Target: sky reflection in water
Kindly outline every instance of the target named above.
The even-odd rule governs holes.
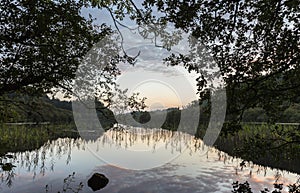
[[[295,183],[297,180],[297,175],[289,173],[285,171],[278,171],[260,167],[252,164],[242,169],[239,167],[240,159],[235,159],[213,148],[209,148],[204,145],[201,140],[196,140],[191,136],[187,134],[170,132],[163,130],[151,130],[132,129],[124,131],[109,131],[103,136],[95,141],[87,141],[80,139],[73,139],[65,138],[56,140],[46,144],[36,151],[15,153],[16,158],[12,160],[13,164],[17,166],[14,170],[14,177],[11,181],[11,187],[6,184],[7,173],[3,173],[2,181],[0,187],[0,191],[13,193],[22,192],[27,193],[38,192],[46,192],[44,187],[48,184],[50,192],[62,191],[63,183],[63,179],[75,171],[75,181],[71,183],[71,187],[76,188],[81,181],[85,184],[82,192],[93,192],[87,185],[87,181],[91,175],[95,172],[103,173],[109,178],[110,182],[105,188],[99,191],[105,193],[151,193],[157,192],[161,193],[178,192],[184,193],[221,192],[231,192],[232,182],[237,180],[243,182],[247,180],[250,182],[252,189],[257,191],[266,187],[271,188],[276,179],[276,176],[280,176],[279,182],[288,183]]]

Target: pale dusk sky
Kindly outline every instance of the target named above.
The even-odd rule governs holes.
[[[119,68],[121,69],[122,74],[118,77],[117,82],[123,90],[124,89],[128,88],[129,94],[139,92],[141,97],[147,97],[146,104],[149,110],[162,109],[173,107],[181,107],[186,105],[192,101],[198,99],[195,79],[198,77],[195,73],[188,73],[184,67],[178,66],[173,67],[163,64],[163,58],[165,58],[172,53],[185,52],[188,50],[187,39],[182,40],[180,44],[172,49],[170,53],[164,48],[155,47],[153,42],[144,39],[137,33],[135,33],[121,26],[118,26],[124,38],[124,47],[127,54],[134,56],[140,51],[140,54],[135,65],[131,66],[127,64],[120,64]],[[107,25],[111,25],[112,29],[116,29],[108,12],[104,10],[94,9],[82,9],[82,15],[87,16],[90,14],[96,19],[96,23],[100,24],[103,23],[107,23]],[[128,18],[121,22],[128,26],[135,25]]]

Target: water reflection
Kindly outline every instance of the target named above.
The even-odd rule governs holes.
[[[295,183],[298,176],[285,171],[275,170],[255,165],[230,156],[225,153],[204,145],[202,141],[187,134],[158,129],[126,128],[128,129],[115,129],[107,131],[102,137],[96,140],[84,140],[80,138],[61,138],[47,142],[41,147],[33,151],[29,151],[13,153],[11,158],[2,158],[1,164],[10,163],[16,166],[10,170],[1,172],[1,183],[0,187],[2,192],[19,192],[21,187],[23,192],[44,192],[46,184],[49,192],[58,192],[64,185],[62,179],[76,171],[75,187],[83,181],[83,192],[90,192],[86,182],[94,172],[104,173],[110,180],[109,185],[100,191],[105,192],[209,192],[230,192],[232,182],[236,180],[243,181],[247,180],[255,185],[253,189],[261,190],[265,187],[269,187],[277,180],[283,183]],[[146,170],[131,170],[127,169],[146,168],[150,168]],[[160,166],[155,168],[151,166]]]

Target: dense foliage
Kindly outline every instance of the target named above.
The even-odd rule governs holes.
[[[101,1],[97,0],[89,1],[1,1],[1,41],[0,94],[18,90],[25,91],[39,90],[43,92],[49,91],[55,87],[61,87],[70,92],[71,82],[74,78],[80,59],[84,56],[91,46],[112,31],[105,25],[108,21],[99,21],[104,24],[100,27],[94,27],[92,19],[84,18],[81,14],[81,7],[94,7],[107,10],[114,22],[114,27],[118,30],[119,21],[128,16],[139,24],[138,33],[145,38],[152,39],[157,46],[157,40],[161,37],[162,48],[171,49],[180,39],[181,29],[199,40],[213,56],[220,71],[218,75],[226,81],[228,112],[235,121],[241,121],[245,110],[258,107],[263,109],[269,120],[273,122],[283,116],[285,110],[299,100],[298,95],[300,86],[299,79],[299,29],[300,17],[298,13],[300,8],[299,1],[292,0],[272,1],[264,0],[254,1],[223,1],[207,0],[201,1],[145,0],[139,4],[131,0],[121,1]],[[165,62],[170,65],[183,65],[190,71],[196,71],[199,75],[198,84],[201,100],[210,96],[206,90],[210,87],[208,73],[202,63],[208,62],[204,57],[199,61],[191,60],[190,55],[179,54],[166,58]],[[110,82],[119,72],[116,65],[122,58],[113,61],[103,76]],[[130,58],[124,51],[123,59],[133,63],[135,58]],[[201,52],[196,44],[191,43],[191,50]],[[109,52],[118,52],[117,46],[110,46]],[[168,30],[169,25],[175,27],[174,33]]]
[[[43,92],[48,92],[54,87],[58,87],[69,88],[70,82],[74,77],[77,68],[81,59],[91,46],[105,36],[110,30],[105,26],[97,27],[92,24],[93,19],[87,19],[81,16],[81,9],[85,4],[81,1],[66,1],[62,0],[56,1],[15,1],[5,0],[0,3],[1,20],[0,27],[1,32],[0,37],[0,53],[1,57],[0,76],[0,95],[13,91],[18,91],[35,93],[36,91]]]
[[[299,16],[300,5],[299,1],[292,1],[288,0],[278,1],[269,1],[265,0],[253,1],[195,1],[191,2],[185,1],[178,1],[146,0],[143,2],[145,15],[153,15],[155,19],[149,18],[149,22],[156,19],[162,21],[174,23],[175,27],[190,32],[201,41],[213,55],[221,72],[222,79],[225,79],[228,101],[228,113],[235,114],[237,119],[240,119],[243,111],[251,107],[259,106],[263,108],[270,118],[277,118],[281,116],[281,112],[294,102],[299,95],[300,84],[298,75],[300,71],[300,45],[300,14]],[[182,56],[178,56],[177,60],[171,59],[175,64],[182,63],[190,70],[194,70],[200,73],[198,86],[203,98],[207,92],[203,92],[209,83],[204,69],[199,69],[200,64],[188,60]],[[157,16],[152,7],[156,7],[158,11],[163,16]]]
[[[240,183],[237,181],[233,183],[233,188],[232,193],[253,193],[253,192],[250,185],[247,181],[243,183]],[[262,193],[280,193],[284,191],[284,187],[283,184],[275,183],[274,184],[274,189],[272,190],[267,189],[269,188],[264,188],[266,189],[259,191]],[[288,193],[299,193],[300,191],[300,185],[298,184],[291,184],[287,186],[288,190]]]

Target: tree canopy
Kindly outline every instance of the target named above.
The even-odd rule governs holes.
[[[216,0],[183,1],[173,0],[145,0],[141,2],[131,0],[119,1],[115,0],[111,1],[92,0],[88,1],[63,1],[15,1],[3,0],[1,4],[1,43],[0,94],[7,92],[25,89],[37,89],[48,90],[56,86],[67,87],[73,79],[80,60],[91,46],[112,31],[105,25],[108,21],[100,21],[104,24],[97,28],[93,25],[92,19],[86,19],[80,13],[82,7],[89,6],[108,10],[117,30],[121,20],[127,17],[135,21],[139,26],[138,32],[145,38],[162,38],[162,46],[168,49],[177,44],[180,34],[177,30],[185,31],[200,41],[213,56],[220,71],[220,76],[225,80],[228,100],[228,112],[234,115],[237,120],[241,119],[244,111],[249,108],[262,107],[270,117],[276,117],[293,102],[299,100],[300,80],[298,76],[300,71],[299,59],[300,55],[300,20],[300,6],[298,0],[282,0],[278,1],[264,0],[253,1],[249,0],[236,1]],[[190,71],[199,72],[198,85],[201,99],[206,99],[208,85],[204,70],[187,56],[178,54],[166,59],[166,63],[172,65],[182,64]],[[113,66],[106,71],[116,76],[117,69]],[[176,28],[174,33],[167,30],[168,23]]]
[[[0,3],[1,20],[0,27],[0,52],[1,56],[0,79],[0,94],[17,91],[33,92],[38,91],[46,92],[55,87],[64,87],[69,88],[70,81],[73,79],[80,60],[91,47],[104,36],[110,32],[109,28],[104,25],[100,26],[94,26],[91,19],[87,19],[80,15],[81,10],[85,3],[73,0],[69,1],[60,0],[56,1],[41,1],[37,0],[29,1],[24,0],[16,1],[5,0]]]
[[[299,1],[288,0],[274,1],[265,0],[253,1],[248,0],[238,1],[207,0],[201,1],[145,0],[142,4],[142,8],[136,11],[144,18],[138,21],[157,22],[170,22],[174,24],[176,28],[189,32],[211,51],[221,72],[221,76],[225,80],[228,100],[228,112],[234,114],[238,114],[237,118],[241,118],[244,110],[251,107],[260,106],[264,108],[271,117],[279,116],[283,109],[288,107],[290,102],[296,101],[299,95],[300,83],[299,75],[300,69],[300,38],[300,6]],[[199,90],[205,98],[206,77],[202,75],[198,65],[181,56],[177,56],[177,60],[171,59],[174,64],[182,63],[190,70],[194,70],[200,73],[198,81]]]

